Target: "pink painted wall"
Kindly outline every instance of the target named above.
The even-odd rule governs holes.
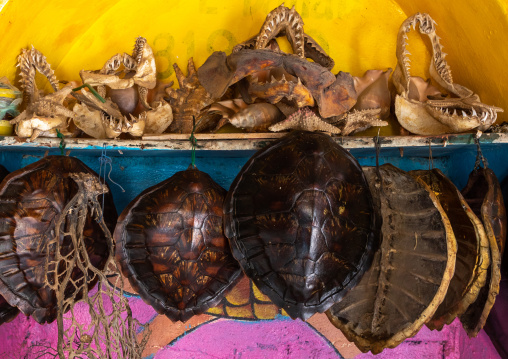
[[[163,359],[213,358],[217,359],[298,358],[349,358],[364,359],[374,357],[371,353],[362,354],[350,343],[329,323],[324,315],[315,315],[307,323],[279,315],[275,320],[241,321],[207,315],[198,316],[185,323],[172,323],[165,316],[161,316],[137,297],[133,296],[129,300],[135,317],[143,323],[149,323],[152,330],[152,336],[144,354],[144,358]],[[415,358],[459,358],[463,359],[484,358],[500,358],[486,334],[482,331],[476,339],[469,339],[457,320],[441,332],[433,331],[423,328],[416,337],[409,339],[394,349],[387,349],[375,357],[381,359]],[[49,325],[40,325],[20,314],[14,321],[0,326],[0,358],[5,359],[17,358],[38,359],[56,358],[57,329],[56,322]],[[86,313],[82,307],[75,313],[79,316],[85,317]]]

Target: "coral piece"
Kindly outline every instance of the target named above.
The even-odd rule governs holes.
[[[31,315],[39,324],[56,320],[58,303],[55,291],[45,284],[47,277],[47,262],[56,259],[55,246],[50,246],[48,242],[57,239],[64,252],[73,239],[61,231],[59,236],[55,238],[55,227],[67,214],[64,210],[78,192],[77,184],[70,177],[70,173],[83,172],[98,177],[95,173],[76,158],[60,156],[49,156],[12,173],[0,184],[0,237],[5,239],[4,243],[12,243],[7,255],[2,258],[0,268],[0,293],[12,306],[16,306],[26,315]],[[91,215],[80,217],[76,222],[66,222],[69,227],[80,225],[84,234],[84,241],[91,263],[95,268],[103,269],[106,262],[108,249],[101,227]],[[84,285],[84,272],[71,272],[70,282],[64,298],[78,301],[83,292],[74,292],[74,285]],[[112,231],[115,225],[117,217],[111,193],[104,195],[104,220]],[[96,281],[90,279],[87,283],[90,287],[94,287]]]
[[[423,325],[431,318],[446,295],[455,267],[457,246],[450,222],[432,191],[421,181],[416,180],[405,172],[389,164],[378,167],[366,167],[364,171],[373,197],[378,219],[381,225],[381,243],[372,264],[358,284],[347,293],[342,300],[333,305],[327,313],[331,322],[343,332],[347,339],[354,342],[358,348],[364,352],[370,351],[374,354],[380,353],[386,347],[395,347],[408,337],[414,336]]]
[[[30,49],[23,49],[22,53],[18,58],[18,66],[20,69],[20,79],[21,87],[24,92],[22,107],[24,111],[10,122],[15,125],[16,134],[20,137],[27,138],[33,140],[39,136],[52,137],[57,137],[57,129],[63,133],[67,133],[67,119],[75,117],[75,114],[63,105],[65,99],[71,92],[74,84],[70,84],[59,90],[57,81],[53,71],[47,62],[46,57],[33,47]],[[55,92],[47,95],[41,98],[37,89],[35,82],[35,75],[37,70],[47,78]]]
[[[173,110],[174,120],[169,129],[170,132],[183,133],[191,133],[193,128],[193,116],[197,117],[201,110],[215,101],[214,98],[217,99],[221,96],[211,96],[209,92],[202,86],[198,77],[192,57],[188,61],[188,75],[186,78],[177,64],[173,65],[180,88],[176,90],[170,87],[167,88],[166,91],[169,97],[169,103]]]
[[[474,129],[485,130],[491,126],[497,119],[497,112],[503,112],[501,108],[482,103],[478,95],[469,89],[453,82],[450,68],[445,59],[446,54],[442,50],[442,46],[435,31],[435,21],[426,13],[417,13],[404,21],[399,30],[397,41],[397,57],[398,63],[393,76],[393,81],[399,94],[396,98],[395,107],[397,117],[402,126],[409,131],[421,135],[437,135],[445,133],[451,133],[462,132]],[[407,47],[407,33],[418,25],[421,34],[427,35],[431,41],[433,53],[430,68],[430,77],[449,93],[436,96],[424,96],[429,86],[417,86],[423,85],[424,81],[418,80],[414,82],[409,72],[409,61]]]
[[[357,161],[327,135],[300,131],[293,131],[288,135],[259,151],[247,162],[230,187],[224,206],[224,231],[230,242],[233,254],[240,263],[246,275],[250,277],[259,289],[293,318],[307,319],[316,312],[322,312],[344,296],[350,288],[354,287],[370,264],[374,249],[377,245],[374,208],[368,185]]]
[[[156,66],[153,51],[147,43],[146,39],[139,36],[136,40],[132,56],[125,54],[117,54],[108,60],[100,71],[89,71],[81,70],[80,75],[83,82],[92,86],[99,86],[99,94],[104,98],[106,94],[105,85],[113,90],[127,89],[136,86],[139,94],[139,99],[146,108],[151,109],[147,102],[147,90],[155,88],[156,84]],[[122,64],[124,66],[123,70],[118,73]]]
[[[318,116],[314,112],[307,108],[303,108],[293,114],[284,120],[276,124],[269,127],[268,129],[273,132],[277,132],[287,130],[294,130],[317,131],[326,132],[336,134],[340,134],[342,130],[324,121]]]
[[[227,291],[241,273],[239,266],[231,254],[228,242],[223,233],[222,216],[222,208],[226,191],[218,185],[205,173],[190,167],[185,171],[178,172],[168,179],[146,190],[132,201],[121,214],[114,235],[117,246],[116,256],[124,274],[141,297],[159,313],[164,314],[173,321],[186,321],[195,315],[200,314],[219,303]]]

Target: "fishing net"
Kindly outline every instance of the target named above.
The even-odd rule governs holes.
[[[63,358],[139,358],[148,339],[149,332],[133,317],[127,298],[123,296],[123,285],[118,267],[114,259],[114,249],[112,236],[104,221],[102,209],[96,197],[109,191],[107,186],[99,181],[98,177],[84,173],[72,173],[71,177],[79,187],[78,192],[66,206],[56,221],[54,234],[48,244],[47,249],[49,259],[46,263],[46,285],[55,291],[58,305],[57,323],[58,327],[58,357]],[[109,248],[109,253],[103,271],[93,265],[87,248],[86,235],[83,231],[86,219],[90,215],[99,223]],[[90,290],[89,284],[97,282],[96,289]],[[76,271],[82,274],[76,277]],[[61,240],[62,237],[70,240]]]

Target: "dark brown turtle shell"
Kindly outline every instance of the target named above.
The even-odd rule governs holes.
[[[19,313],[19,309],[8,304],[6,300],[0,295],[0,324],[4,323],[9,322],[15,318]],[[0,165],[0,184],[4,178],[9,174],[9,172],[4,166]]]
[[[370,264],[378,236],[375,225],[375,217],[371,194],[361,168],[355,158],[331,139],[329,135],[299,131],[294,131],[255,154],[245,165],[232,184],[225,201],[225,232],[230,242],[233,253],[245,272],[262,292],[278,306],[284,308],[291,317],[306,319],[315,313],[324,311],[334,303],[340,300],[348,290],[356,284]]]
[[[476,299],[480,290],[485,284],[488,268],[490,264],[489,253],[489,242],[482,223],[478,217],[472,211],[464,198],[452,182],[438,169],[422,170],[408,172],[413,176],[424,181],[434,193],[450,221],[457,243],[457,257],[454,275],[452,279],[447,293],[443,301],[427,325],[431,329],[441,330],[445,324],[449,324],[458,316],[462,315]]]
[[[48,259],[46,243],[53,238],[55,223],[64,207],[77,192],[78,186],[68,175],[72,173],[83,172],[98,175],[77,158],[60,156],[49,156],[8,175],[0,185],[0,244],[1,248],[0,265],[0,292],[11,306],[17,306],[25,315],[31,315],[38,323],[51,322],[57,317],[56,297],[55,292],[44,285],[46,276],[45,265],[47,260],[51,261],[56,253],[50,251]],[[98,223],[89,215],[86,220],[84,229],[86,246],[92,264],[99,269],[103,268],[108,256],[108,247]],[[117,216],[111,194],[106,194],[105,201],[104,218],[108,228],[113,231]],[[62,235],[60,239],[61,253],[65,255],[70,249],[72,241],[70,237]],[[72,273],[73,280],[79,282],[83,278],[80,270]],[[69,295],[73,294],[73,288],[69,287]],[[90,282],[90,287],[96,284]]]
[[[470,174],[468,182],[465,187],[461,192],[473,211],[482,221],[489,241],[490,249],[490,266],[487,272],[487,276],[486,283],[480,291],[477,299],[460,318],[464,328],[470,337],[476,336],[483,327],[494,304],[496,297],[499,292],[499,288],[501,277],[501,255],[503,252],[506,238],[507,228],[506,208],[505,208],[500,185],[495,173],[490,168],[477,168]]]
[[[423,182],[415,179],[407,173],[388,163],[377,168],[369,167],[364,168],[381,222],[381,242],[379,250],[375,253],[372,265],[359,282],[341,301],[333,305],[327,312],[329,320],[343,332],[347,339],[354,342],[360,350],[377,354],[387,347],[395,347],[408,337],[414,336],[426,321],[430,319],[445,296],[455,268],[456,252],[456,242],[448,219],[432,191]]]
[[[240,267],[231,254],[228,242],[223,233],[222,220],[222,208],[226,191],[211,179],[209,175],[196,169],[189,168],[144,191],[131,202],[121,214],[114,235],[116,246],[116,257],[121,266],[123,274],[127,277],[132,286],[148,304],[152,305],[158,313],[164,314],[173,321],[185,321],[219,303],[230,287],[241,273]]]

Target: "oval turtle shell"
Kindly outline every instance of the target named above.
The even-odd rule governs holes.
[[[379,173],[376,167],[368,167],[364,168],[381,222],[381,240],[380,249],[375,253],[372,265],[359,282],[341,301],[333,305],[327,312],[329,320],[343,332],[347,339],[354,342],[360,350],[377,354],[387,347],[395,347],[408,337],[414,336],[430,317],[431,318],[446,295],[450,281],[454,273],[456,254],[456,243],[452,229],[447,217],[433,193],[422,181],[418,181],[405,172],[389,164],[379,166]]]
[[[462,315],[476,299],[481,288],[485,285],[487,270],[490,264],[489,253],[489,243],[482,222],[473,212],[462,195],[452,182],[438,169],[411,171],[410,175],[424,181],[434,193],[450,221],[457,243],[457,257],[454,276],[451,281],[447,294],[431,320],[427,325],[430,329],[441,330],[445,324],[449,324],[458,316]]]
[[[8,304],[6,300],[0,295],[0,324],[4,323],[9,322],[15,318],[19,313],[19,309]],[[9,174],[9,172],[6,168],[1,165],[0,166],[0,184],[4,178]]]
[[[370,264],[377,239],[374,209],[369,188],[358,162],[345,150],[325,134],[295,131],[255,154],[245,165],[234,181],[226,198],[224,210],[225,232],[230,242],[233,253],[245,272],[262,292],[292,317],[306,319],[315,313],[324,311],[335,302],[341,299],[348,290],[356,284]]]
[[[465,187],[461,192],[473,211],[482,221],[489,241],[490,249],[490,265],[487,271],[487,276],[486,283],[480,291],[476,300],[460,318],[464,328],[470,337],[476,336],[483,327],[494,304],[496,297],[499,292],[499,288],[501,277],[501,256],[503,252],[506,238],[507,226],[506,210],[499,181],[493,171],[488,168],[477,168],[470,174],[468,182]]]
[[[231,254],[228,242],[223,233],[222,220],[222,208],[226,191],[212,180],[209,175],[196,169],[189,168],[146,190],[134,199],[121,214],[114,235],[117,244],[116,257],[121,266],[123,274],[127,277],[132,286],[148,304],[152,305],[158,313],[164,314],[173,321],[185,321],[196,314],[200,314],[220,302],[226,291],[241,273],[239,266]]]
[[[26,315],[31,315],[38,323],[51,322],[57,317],[56,293],[45,285],[46,273],[45,268],[46,260],[51,262],[55,252],[47,253],[47,242],[53,239],[55,224],[66,204],[74,197],[78,190],[77,184],[70,178],[69,174],[79,172],[97,174],[76,158],[60,156],[48,156],[8,175],[0,185],[0,243],[2,255],[0,257],[0,292],[11,306],[16,306]],[[102,270],[108,257],[108,246],[98,223],[89,215],[86,220],[84,230],[86,247],[92,264]],[[111,194],[105,194],[104,220],[109,229],[113,230],[117,217]],[[72,239],[63,233],[60,239],[61,254],[65,255],[71,248]],[[74,271],[71,278],[78,283],[83,277],[80,271]],[[68,296],[72,295],[73,291],[69,284]],[[88,285],[91,287],[96,283],[92,282]]]

